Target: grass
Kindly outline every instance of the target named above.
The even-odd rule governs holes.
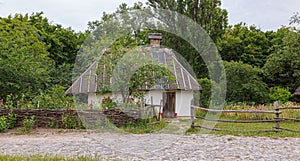
[[[131,133],[138,134],[153,133],[162,129],[167,126],[167,124],[166,122],[162,120],[160,121],[156,121],[152,119],[143,119],[135,123],[130,124],[126,125],[124,125],[120,128],[126,132]]]
[[[16,156],[10,155],[0,155],[0,161],[90,161],[107,160],[115,160],[113,159],[98,157],[79,157],[71,158],[55,156],[51,156],[33,155],[29,156],[21,155],[14,155]],[[116,159],[115,161],[117,161]]]
[[[258,136],[279,137],[300,137],[300,133],[294,132],[285,131],[275,132],[262,132],[262,130],[274,130],[276,122],[258,123],[232,123],[220,122],[214,123],[206,121],[199,119],[195,119],[195,125],[198,125],[220,129],[223,131],[216,131],[197,128],[198,127],[188,129],[186,134],[197,133],[224,135],[249,136]],[[275,118],[275,114],[264,114],[242,113],[222,113],[219,119],[225,120],[271,120]],[[234,105],[236,106],[228,106],[223,109],[230,110],[274,110],[274,106],[271,105],[267,106],[256,106],[258,107],[244,105],[240,106]],[[292,121],[284,121],[280,123],[280,127],[297,131],[300,131],[300,122]],[[295,118],[300,119],[300,110],[283,110],[280,116],[281,117]],[[199,110],[195,111],[197,116],[206,116],[205,112]],[[214,118],[214,115],[208,117],[210,118]],[[216,119],[218,119],[215,115]]]

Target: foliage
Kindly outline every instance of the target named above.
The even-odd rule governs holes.
[[[2,91],[0,95],[3,98],[9,94],[12,94],[18,96],[22,94],[33,95],[37,94],[39,90],[43,90],[48,82],[50,77],[49,72],[49,67],[53,62],[48,58],[49,54],[47,51],[46,44],[40,41],[41,37],[40,37],[38,29],[31,25],[27,22],[21,20],[22,15],[16,15],[15,17],[1,18],[0,23],[0,87]]]
[[[43,17],[43,12],[38,13],[33,13],[32,15],[24,14],[25,15],[17,14],[0,19],[0,66],[0,88],[4,91],[0,93],[0,98],[4,98],[11,93],[14,97],[13,99],[14,106],[19,99],[23,99],[24,94],[24,104],[32,99],[40,93],[44,93],[46,89],[51,88],[56,85],[67,87],[71,84],[72,71],[76,56],[77,53],[86,35],[81,33],[77,33],[70,28],[64,28],[60,25],[52,24],[47,18]]]
[[[6,118],[7,126],[8,129],[13,129],[15,126],[15,124],[17,120],[16,114],[15,114],[11,111],[10,111],[7,116]]]
[[[71,107],[73,106],[73,99],[71,96],[67,96],[65,93],[66,88],[62,86],[58,85],[57,85],[52,88],[48,90],[44,93],[45,92],[42,92],[36,97],[32,100],[35,105],[37,106],[39,103],[39,108],[66,108],[66,106]]]
[[[101,60],[101,67],[98,68],[99,72],[103,69],[101,76],[106,78],[99,82],[99,87],[107,88],[114,92],[120,92],[125,103],[131,95],[132,96],[141,89],[151,88],[157,85],[163,89],[167,84],[171,84],[174,79],[175,79],[172,73],[165,64],[160,63],[155,59],[150,59],[150,55],[143,54],[156,49],[149,48],[144,49],[134,49],[127,53],[120,53],[110,56],[104,63],[105,57]],[[108,81],[112,78],[112,82]]]
[[[227,12],[225,9],[221,9],[221,1],[219,0],[200,0],[202,1],[196,0],[148,0],[148,6],[155,8],[159,8],[166,9],[173,11],[175,11],[188,17],[195,21],[196,23],[200,24],[203,29],[209,34],[212,39],[216,42],[220,39],[225,30],[224,30],[226,27],[228,23],[228,19]]]
[[[166,46],[181,54],[191,66],[199,78],[204,89],[200,106],[207,107],[209,104],[209,82],[209,74],[207,68],[199,53],[189,43],[173,34],[162,31],[152,31],[146,30],[142,31],[138,28],[132,28],[131,24],[135,23],[134,19],[125,23],[122,31],[130,31],[118,38],[110,34],[119,29],[120,21],[107,21],[118,13],[124,13],[135,9],[150,8],[160,8],[178,12],[190,18],[203,27],[217,45],[222,58],[227,61],[228,75],[228,82],[227,101],[238,102],[266,102],[269,95],[273,95],[272,91],[268,94],[267,88],[280,86],[292,90],[299,86],[300,74],[300,52],[299,29],[296,28],[299,23],[299,13],[295,13],[290,20],[290,27],[283,27],[275,31],[263,31],[255,26],[248,26],[244,23],[228,26],[227,10],[221,9],[221,0],[149,0],[145,6],[141,3],[136,3],[131,7],[122,3],[113,14],[104,13],[101,20],[89,22],[86,33],[76,32],[70,28],[65,28],[58,24],[52,23],[41,13],[11,15],[0,19],[0,99],[4,99],[5,103],[4,108],[35,108],[39,102],[40,107],[55,108],[64,108],[67,104],[72,107],[71,98],[64,95],[64,91],[71,83],[72,72],[77,53],[83,52],[88,53],[82,57],[82,61],[75,62],[84,69],[78,70],[78,75],[90,65],[84,61],[90,61],[96,55],[106,49],[100,61],[99,71],[104,64],[108,64],[106,74],[100,83],[102,93],[110,92],[111,87],[106,85],[110,79],[117,64],[121,57],[130,50],[135,50],[139,46],[150,44],[147,38],[148,32],[161,32],[163,36],[162,45]],[[144,65],[126,77],[128,84],[120,83],[119,89],[124,89],[127,94],[123,94],[124,99],[130,95],[134,96],[138,95],[137,89],[143,86],[146,80],[154,84],[169,72],[164,66],[156,65]],[[215,51],[204,48],[199,52],[208,54]],[[162,21],[170,22],[170,17],[166,16]],[[79,50],[85,39],[86,46]],[[106,40],[106,35],[111,35],[111,40]],[[137,59],[130,62],[135,63],[143,60]],[[151,74],[151,70],[156,70],[157,74]],[[103,42],[104,46],[98,47]],[[124,86],[130,88],[125,90]],[[241,65],[240,70],[237,64]],[[142,17],[134,17],[138,19]]]
[[[148,64],[141,67],[131,76],[129,86],[130,94],[130,96],[132,92],[138,92],[139,89],[144,89],[147,85],[148,89],[150,86],[150,88],[155,86],[155,87],[164,89],[167,88],[167,85],[172,85],[172,81],[176,80],[175,79],[171,72],[166,66],[167,65],[159,64]]]
[[[270,47],[271,49],[271,44],[267,34],[256,27],[252,26],[248,27],[245,23],[240,23],[233,26],[228,27],[225,32],[222,38],[217,45],[218,45],[219,50],[223,60],[230,61],[240,61],[246,64],[250,64],[257,67],[263,67],[269,53]]]
[[[226,62],[224,63],[226,71],[227,85],[227,101],[230,102],[250,102],[263,103],[268,101],[268,95],[267,86],[262,80],[260,76],[261,70],[250,65],[242,63],[243,62],[236,62],[230,61],[232,62]]]
[[[7,128],[7,124],[5,116],[1,116],[0,119],[0,132],[4,132]]]
[[[269,96],[271,101],[279,101],[283,103],[287,102],[293,95],[288,91],[290,90],[280,87],[276,86],[278,87],[273,87],[269,89],[270,91]]]
[[[0,132],[2,132],[6,130],[6,129],[10,129],[14,128],[15,124],[17,119],[15,114],[11,113],[13,112],[11,110],[8,114],[0,117]]]
[[[42,41],[47,47],[48,56],[54,63],[49,71],[51,78],[50,86],[57,84],[61,85],[66,87],[71,84],[72,73],[73,65],[75,61],[77,53],[86,35],[82,33],[77,33],[70,28],[64,28],[58,24],[53,24],[45,17],[43,17],[43,12],[38,12],[40,13],[35,13],[29,16],[28,14],[20,15],[19,20],[27,22],[32,26],[38,29],[38,32],[40,36],[40,41]]]
[[[103,109],[108,109],[115,108],[117,106],[116,102],[112,102],[114,101],[109,97],[106,98],[105,96],[102,100],[101,104]]]
[[[12,94],[10,94],[6,96],[6,101],[4,107],[4,109],[13,109],[14,105],[13,104],[13,100],[12,96],[13,98]]]
[[[62,115],[62,122],[63,128],[72,129],[82,129],[84,128],[80,119],[77,115],[73,115],[72,113],[64,113],[66,114]]]
[[[35,116],[34,115],[29,118],[27,118],[27,117],[23,119],[22,123],[24,127],[25,132],[29,132],[32,128],[35,122]]]
[[[207,78],[202,78],[198,80],[198,81],[202,88],[202,90],[200,98],[200,106],[205,107],[203,108],[208,108],[210,103],[211,91],[212,80],[211,80]]]
[[[210,37],[202,36],[201,38],[203,42],[210,42],[212,38],[212,42],[218,43],[222,38],[228,23],[227,12],[225,9],[221,9],[221,1],[219,0],[161,0],[148,0],[148,6],[155,8],[167,9],[181,14],[188,17],[201,26],[203,28],[197,30],[207,33]],[[193,70],[198,78],[203,78],[208,77],[209,73],[208,74],[207,64],[203,61],[202,56],[205,55],[212,55],[212,53],[217,53],[217,51],[212,51],[212,48],[208,48],[208,44],[201,45],[201,49],[195,50],[194,46],[193,46],[183,39],[171,33],[168,33],[163,31],[159,31],[164,35],[163,37],[162,44],[174,50],[182,55],[191,66]],[[165,16],[164,22],[169,22],[168,26],[169,25],[175,28],[177,28],[176,26],[172,26],[174,20],[170,22],[170,16]],[[185,21],[176,19],[175,16],[174,19],[180,23]],[[184,28],[181,29],[184,30]]]
[[[300,75],[300,40],[299,42],[300,36],[300,31],[294,31],[288,28],[282,28],[277,31],[277,38],[273,40],[274,42],[273,51],[270,56],[269,56],[265,65],[263,68],[265,78],[267,83],[271,86],[277,86],[288,87],[291,89],[295,89],[299,85]]]

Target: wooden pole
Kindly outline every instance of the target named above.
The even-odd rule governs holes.
[[[140,107],[138,111],[139,115],[139,118],[141,118],[141,114],[143,103],[144,105],[143,99],[141,99],[140,103]]]
[[[275,111],[278,113],[274,114],[277,116],[275,117],[276,123],[276,129],[281,131],[280,128],[280,114],[279,109],[280,111],[278,101],[276,101],[275,104]]]
[[[163,100],[161,98],[159,109],[159,113],[158,116],[159,114],[158,118],[160,118],[158,120],[159,122],[162,118],[162,112]]]
[[[190,105],[191,113],[191,127],[194,127],[194,107],[192,107],[192,106],[194,102],[194,100],[191,100],[191,107]]]
[[[153,118],[154,110],[153,100],[153,96],[151,96],[151,118]]]

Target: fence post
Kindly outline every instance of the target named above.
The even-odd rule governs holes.
[[[3,104],[3,100],[4,99],[0,100],[0,110],[1,110],[4,103]]]
[[[154,107],[153,100],[153,96],[151,96],[151,118],[155,117],[154,116]]]
[[[194,104],[194,100],[191,100],[190,108],[191,110],[191,127],[194,127],[194,108],[191,106]]]
[[[276,123],[276,127],[275,128],[280,131],[281,131],[280,128],[280,115],[279,110],[280,112],[278,101],[276,101],[275,104],[275,111],[277,112],[276,115],[275,119]]]

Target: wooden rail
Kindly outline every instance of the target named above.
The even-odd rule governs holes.
[[[271,122],[277,122],[277,120],[225,120],[213,119],[207,118],[200,116],[195,116],[195,118],[199,118],[207,121],[224,122],[235,123],[256,123]],[[279,120],[283,120],[285,119],[281,119]]]
[[[196,106],[192,105],[191,106],[192,108],[196,108],[201,110],[204,111],[218,113],[261,113],[274,114],[281,113],[281,111],[272,111],[256,110],[221,110],[209,109]]]
[[[193,105],[193,100],[191,103],[191,126],[210,130],[219,131],[233,131],[244,132],[248,132],[250,131],[227,130],[216,128],[210,128],[208,127],[195,125],[195,119],[200,119],[208,121],[217,122],[238,123],[258,123],[275,122],[275,126],[273,130],[268,129],[262,130],[249,130],[252,132],[277,132],[285,130],[286,131],[295,132],[299,132],[300,134],[300,131],[284,128],[280,127],[280,122],[287,121],[300,121],[300,119],[294,118],[284,118],[279,116],[282,112],[281,110],[293,109],[298,110],[300,109],[300,106],[291,106],[279,107],[278,101],[274,102],[275,108],[274,110],[225,110],[209,109],[200,107]],[[257,114],[261,113],[268,114],[275,114],[275,118],[271,120],[232,120],[216,119],[208,118],[200,116],[195,116],[195,109],[197,109],[208,112],[215,113],[253,113]]]

